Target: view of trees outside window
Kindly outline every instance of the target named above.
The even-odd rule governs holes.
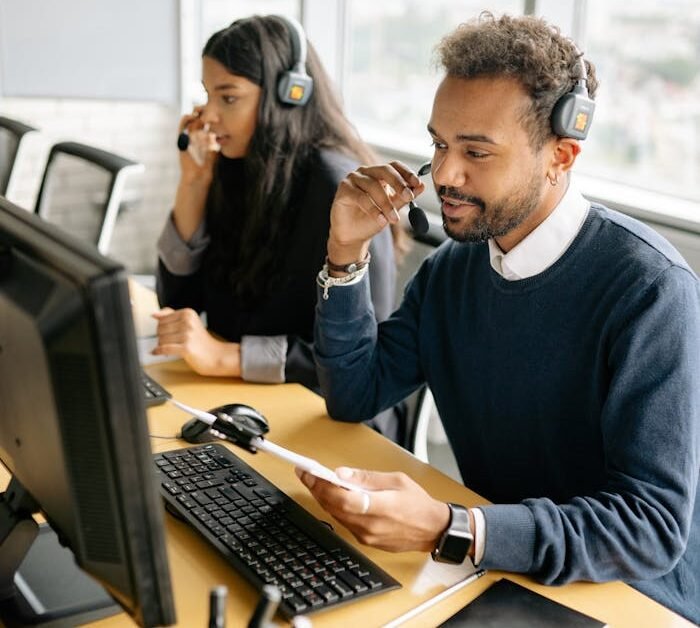
[[[600,85],[594,122],[577,167],[579,172],[655,191],[700,200],[700,2],[696,0],[641,0],[631,3],[626,0],[583,1],[582,24],[560,24],[564,33],[583,33],[582,49],[596,64]],[[380,145],[417,154],[431,154],[430,140],[425,128],[429,118],[434,92],[440,77],[434,65],[434,46],[454,27],[487,9],[494,13],[523,14],[524,1],[479,2],[468,0],[433,0],[429,3],[416,0],[350,0],[344,97],[351,116],[365,138]]]
[[[585,52],[596,64],[601,83],[593,126],[579,168],[589,174],[700,201],[700,3],[696,0],[638,0],[632,4],[624,0],[607,0],[603,2],[588,2],[585,29]]]

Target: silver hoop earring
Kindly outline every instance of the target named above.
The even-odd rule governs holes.
[[[549,175],[547,175],[547,178],[551,186],[555,187],[558,183],[558,174],[555,174],[553,178]]]

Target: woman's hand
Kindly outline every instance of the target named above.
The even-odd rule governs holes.
[[[436,547],[439,537],[448,525],[450,516],[447,504],[434,499],[419,485],[404,473],[384,473],[341,467],[335,470],[339,478],[367,489],[368,503],[361,492],[347,490],[312,475],[297,468],[296,473],[322,507],[347,528],[362,543],[390,551],[431,551]]]
[[[210,132],[207,125],[202,121],[201,117],[203,106],[194,107],[193,113],[182,116],[179,126],[179,134],[183,133],[186,128],[189,136],[189,146],[187,150],[180,152],[181,184],[190,185],[197,184],[208,188],[213,178],[214,166],[218,157],[218,147],[215,134]]]
[[[152,355],[173,355],[183,358],[194,371],[202,375],[240,377],[240,344],[224,342],[216,339],[205,329],[200,318],[194,310],[188,308],[177,310],[170,308],[164,308],[152,316],[158,321],[157,330],[158,344],[152,351]]]
[[[189,148],[185,151],[180,151],[180,160],[181,174],[173,210],[173,219],[174,225],[179,235],[184,242],[188,243],[203,221],[207,196],[214,176],[214,167],[218,156],[217,147],[214,134],[208,132],[201,118],[202,106],[195,108],[194,112],[181,118],[179,129],[180,134],[187,128],[189,133],[190,143],[202,144],[210,149],[205,150],[203,161],[200,165],[193,157]],[[198,150],[203,150],[201,145]]]

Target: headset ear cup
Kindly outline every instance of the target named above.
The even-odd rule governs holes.
[[[588,69],[583,57],[580,53],[578,59],[581,70],[581,74],[571,91],[561,96],[554,105],[550,119],[551,128],[556,136],[582,140],[586,138],[591,125],[595,108],[595,102],[588,94]]]
[[[551,124],[554,134],[560,137],[568,137],[567,128],[568,111],[570,111],[573,94],[567,93],[560,97],[555,104],[551,116]]]
[[[306,104],[309,100],[313,91],[313,81],[311,77],[306,74],[293,71],[286,71],[281,75],[277,85],[278,97],[281,102],[286,104],[302,106]]]
[[[586,139],[592,121],[595,108],[595,103],[588,95],[583,87],[577,85],[573,91],[563,95],[554,106],[550,120],[553,132],[558,136],[582,140]]]

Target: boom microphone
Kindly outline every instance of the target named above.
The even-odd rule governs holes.
[[[426,214],[424,210],[418,206],[411,200],[409,203],[409,210],[408,217],[412,230],[418,235],[423,235],[429,231],[429,222]],[[431,171],[431,162],[427,162],[420,167],[417,173],[418,176],[423,176]]]
[[[177,146],[180,151],[186,151],[188,148],[190,139],[188,131],[186,128],[178,135],[177,142]]]

